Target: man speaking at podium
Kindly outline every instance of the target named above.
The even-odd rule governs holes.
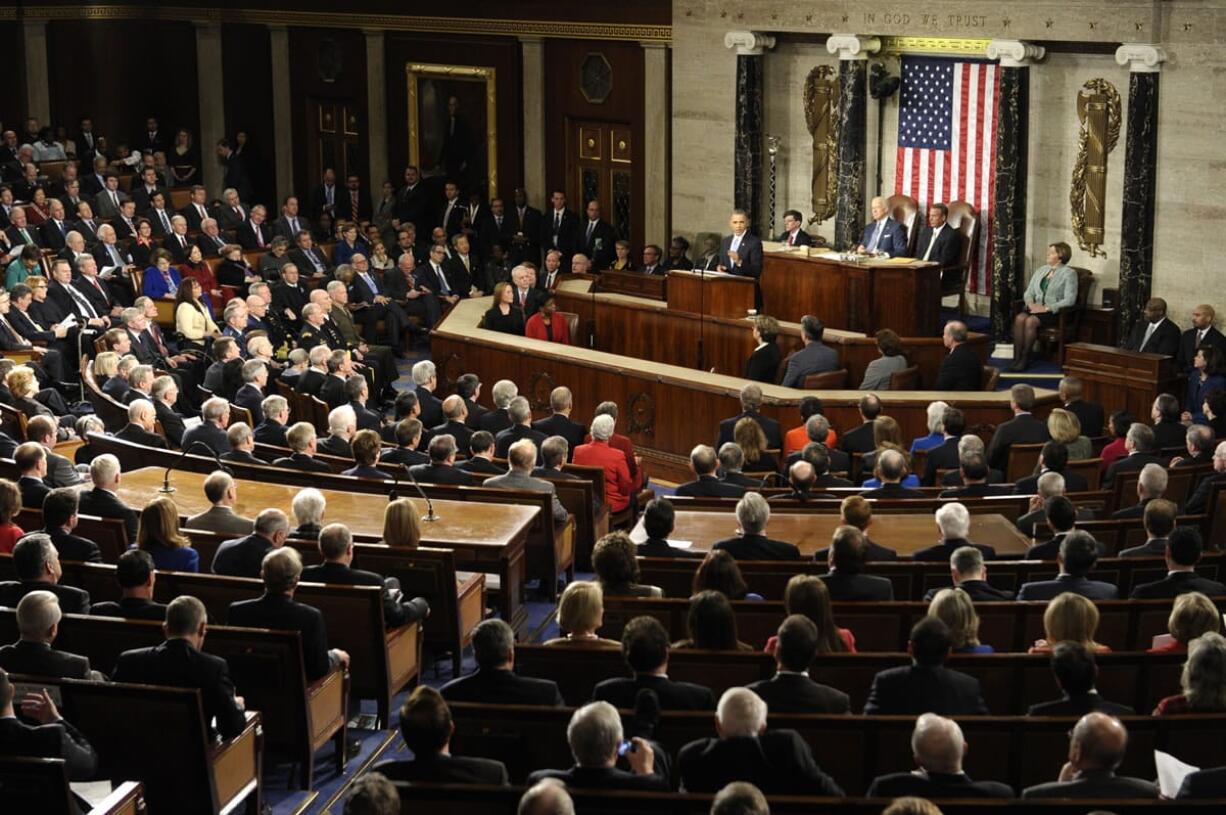
[[[873,221],[865,226],[861,242],[856,251],[862,254],[871,254],[883,252],[890,257],[904,256],[907,251],[907,237],[904,228],[889,215],[888,207],[885,199],[879,196],[873,198],[870,205]]]
[[[748,232],[749,222],[747,213],[743,210],[738,209],[733,211],[730,220],[731,235],[725,236],[721,241],[718,271],[740,276],[752,277],[755,281],[755,308],[760,310],[762,301],[760,287],[757,281],[761,278],[763,259],[763,246],[761,240]]]

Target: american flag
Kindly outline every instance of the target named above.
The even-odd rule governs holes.
[[[991,219],[994,197],[996,110],[999,92],[998,69],[995,63],[903,56],[896,170],[896,193],[911,196],[919,202],[921,219],[930,203],[964,200],[972,205],[979,214],[980,225],[976,267],[969,276],[968,291],[990,295],[992,262]]]

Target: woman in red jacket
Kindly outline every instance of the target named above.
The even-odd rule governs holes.
[[[571,344],[568,326],[565,320],[556,316],[557,309],[556,300],[552,294],[548,294],[536,313],[528,319],[525,329],[525,337],[564,344]]]
[[[575,450],[573,460],[575,464],[601,466],[604,470],[606,487],[605,492],[607,501],[612,512],[616,513],[625,509],[629,504],[633,491],[633,485],[626,458],[623,452],[609,446],[609,439],[613,436],[614,420],[609,414],[594,417],[591,427],[592,442],[580,445]]]

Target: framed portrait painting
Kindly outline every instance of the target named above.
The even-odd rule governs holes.
[[[407,63],[409,152],[410,162],[418,167],[425,178],[445,178],[457,181],[464,193],[479,193],[486,201],[497,195],[497,119],[496,70],[492,67]]]

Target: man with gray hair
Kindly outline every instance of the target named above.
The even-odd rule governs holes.
[[[79,494],[77,512],[84,515],[122,520],[125,525],[129,543],[135,543],[139,520],[137,512],[125,504],[118,498],[117,493],[121,480],[121,467],[117,457],[109,453],[96,456],[89,467],[92,485],[91,489],[83,491]]]
[[[1014,791],[1003,783],[992,781],[975,782],[964,772],[962,764],[967,748],[961,729],[954,720],[931,713],[924,713],[917,718],[911,741],[913,756],[918,769],[911,772],[901,772],[879,776],[873,780],[867,793],[868,797],[893,798],[905,796],[915,796],[928,799],[963,798],[1014,798]]]
[[[569,514],[557,497],[555,485],[549,481],[532,477],[532,472],[538,458],[536,446],[531,439],[523,438],[511,444],[507,452],[509,468],[506,474],[492,477],[485,480],[482,486],[507,489],[549,493],[551,497],[554,524],[565,524]]]
[[[634,485],[625,453],[610,446],[610,440],[614,434],[615,418],[605,413],[594,417],[591,427],[592,442],[580,446],[574,451],[573,460],[576,465],[598,466],[603,468],[605,481],[605,495],[611,512],[616,513],[623,511],[629,506],[633,497]]]
[[[89,680],[95,678],[87,657],[53,649],[52,645],[57,635],[62,614],[56,594],[45,590],[35,590],[25,595],[16,606],[16,619],[19,636],[18,642],[0,647],[0,667],[9,672],[35,676]]]
[[[260,512],[255,521],[253,531],[245,537],[226,541],[217,549],[211,569],[214,574],[244,577],[258,577],[263,559],[267,553],[284,545],[289,533],[289,520],[285,513],[279,509],[269,508]]]
[[[1152,427],[1135,421],[1130,425],[1125,438],[1125,448],[1127,455],[1117,460],[1110,465],[1103,477],[1102,489],[1110,489],[1114,483],[1114,479],[1121,473],[1139,471],[1147,464],[1152,463],[1164,466]]]
[[[524,396],[517,396],[508,404],[507,413],[513,425],[495,435],[495,455],[499,458],[506,458],[511,445],[518,441],[526,439],[532,441],[537,449],[544,441],[547,435],[531,427],[532,415],[530,404]]]
[[[833,371],[838,368],[838,355],[835,350],[822,342],[824,334],[824,326],[821,320],[813,315],[803,315],[801,322],[803,347],[790,356],[781,386],[791,388],[803,388],[806,376]],[[769,447],[779,447],[775,443]]]
[[[414,465],[409,468],[410,475],[418,481],[434,484],[471,485],[472,481],[467,473],[454,466],[456,451],[455,439],[447,433],[432,438],[428,447],[429,463]]]
[[[315,459],[317,441],[315,428],[310,422],[300,421],[289,428],[286,433],[286,443],[292,452],[290,456],[278,458],[272,462],[272,466],[312,472],[332,472],[332,468],[325,462]]]
[[[993,546],[973,544],[966,540],[970,530],[970,514],[965,505],[959,502],[948,502],[943,504],[936,510],[934,518],[941,535],[941,543],[913,552],[912,557],[913,561],[947,561],[957,549],[966,546],[972,546],[981,552],[985,560],[994,560],[997,555]]]
[[[941,363],[933,390],[956,391],[976,391],[981,389],[982,373],[982,364],[977,353],[967,344],[969,333],[966,323],[958,320],[952,320],[944,326],[942,337],[943,346],[949,351]]]
[[[890,499],[913,498],[925,498],[925,494],[919,490],[903,486],[902,481],[908,474],[907,462],[902,452],[894,449],[886,449],[877,457],[875,475],[882,486],[862,492],[864,498]]]
[[[515,635],[510,625],[501,619],[489,618],[478,624],[472,631],[472,647],[477,669],[474,673],[453,679],[442,687],[441,693],[448,702],[466,702],[537,705],[559,707],[564,703],[557,684],[550,680],[521,677],[514,673],[514,649]]]
[[[333,523],[322,528],[318,535],[318,544],[323,563],[304,568],[301,579],[309,582],[336,585],[365,586],[376,586],[382,588],[385,627],[394,628],[424,620],[429,614],[429,606],[425,598],[417,597],[402,602],[399,581],[395,578],[385,578],[373,572],[353,569],[352,562],[354,557],[353,538],[349,528],[343,524]]]
[[[690,457],[691,469],[696,479],[680,485],[676,491],[676,495],[684,497],[707,497],[740,498],[745,494],[745,488],[732,483],[721,481],[717,476],[717,460],[716,451],[709,445],[697,445],[691,450]]]
[[[232,509],[237,501],[237,483],[229,473],[218,469],[206,477],[203,486],[204,494],[211,505],[208,510],[188,518],[185,527],[189,529],[196,529],[225,534],[250,535],[253,529],[253,520],[239,515]]]
[[[49,591],[57,597],[61,609],[67,613],[88,614],[90,610],[90,598],[88,592],[74,587],[59,584],[62,571],[58,553],[49,534],[35,531],[24,536],[17,541],[12,553],[12,564],[18,580],[0,583],[0,606],[15,608],[26,594],[36,590]],[[100,562],[100,556],[96,554],[93,560]]]
[[[1146,508],[1151,501],[1162,498],[1168,485],[1168,472],[1162,464],[1148,463],[1141,469],[1136,488],[1137,502],[1131,506],[1118,510],[1111,515],[1112,520],[1125,519],[1138,519],[1144,517]]]
[[[163,630],[166,641],[156,646],[125,651],[120,655],[112,678],[118,682],[198,689],[206,724],[216,721],[217,734],[223,739],[233,738],[242,732],[245,725],[244,700],[236,695],[225,658],[202,652],[207,626],[207,615],[203,603],[195,597],[183,595],[174,599],[167,608]]]
[[[1185,440],[1187,455],[1176,456],[1169,463],[1170,467],[1185,467],[1211,463],[1215,440],[1213,429],[1203,424],[1192,424],[1186,429]]]
[[[491,390],[491,396],[495,409],[484,412],[478,422],[479,429],[485,430],[495,436],[501,431],[511,427],[513,423],[507,411],[509,404],[518,394],[517,384],[510,380],[504,379],[496,381]]]
[[[566,471],[562,468],[567,462],[569,446],[567,440],[561,436],[549,436],[541,446],[540,453],[542,464],[531,472],[534,477],[543,478],[574,480],[579,479],[576,474]]]
[[[788,469],[791,465],[805,457],[805,450],[812,444],[820,444],[827,450],[828,470],[838,472],[848,472],[850,468],[850,456],[842,450],[826,446],[831,430],[829,419],[820,413],[815,413],[805,420],[804,428],[807,441],[804,447],[789,455],[785,462]]]
[[[211,397],[205,401],[201,408],[202,423],[185,431],[183,438],[183,448],[186,452],[195,442],[200,442],[210,449],[219,457],[231,449],[225,430],[229,423],[230,414],[228,401],[219,397]]]
[[[1014,599],[1014,593],[996,588],[987,581],[987,571],[983,553],[975,546],[962,546],[954,550],[949,559],[953,587],[962,589],[975,601],[1005,601]],[[924,602],[930,602],[943,587],[933,587],[924,594]]]
[[[257,359],[251,359],[243,364],[241,370],[241,377],[243,384],[238,390],[233,401],[236,405],[246,408],[251,414],[253,427],[263,421],[262,406],[266,393],[269,375],[268,368],[264,361]]]
[[[153,403],[143,398],[136,398],[128,405],[128,424],[115,434],[116,438],[154,449],[167,449],[168,445],[163,437],[154,432],[157,420],[157,412]]]
[[[757,384],[751,383],[742,387],[739,396],[742,409],[740,414],[721,421],[716,448],[734,439],[734,427],[741,418],[752,418],[760,425],[766,438],[768,450],[781,450],[783,445],[781,429],[778,421],[763,415],[759,412],[763,399],[762,388]]]
[[[1208,509],[1208,501],[1214,490],[1214,485],[1226,479],[1226,440],[1216,446],[1212,460],[1213,464],[1213,472],[1201,479],[1192,495],[1184,505],[1181,514],[1188,515],[1203,513]]]
[[[575,815],[574,804],[563,782],[555,778],[544,778],[533,785],[521,797],[517,810],[517,815]]]
[[[768,502],[758,492],[748,492],[737,502],[736,515],[739,526],[739,535],[719,541],[713,546],[713,550],[727,550],[736,560],[800,560],[799,548],[794,544],[770,539],[764,535],[771,514]]]
[[[1046,422],[1036,417],[1031,413],[1036,400],[1034,387],[1024,384],[1015,384],[1010,390],[1010,406],[1014,415],[1012,419],[998,425],[992,437],[987,453],[988,462],[991,468],[1006,471],[1010,446],[1016,444],[1041,443],[1048,441],[1050,437]]]
[[[431,430],[433,434],[450,434],[455,438],[458,449],[468,450],[471,437],[475,431],[465,422],[468,416],[466,403],[459,394],[451,394],[442,401],[442,409],[445,421]]]
[[[795,730],[767,730],[767,703],[751,690],[737,687],[725,690],[718,703],[715,718],[717,737],[700,739],[684,745],[678,753],[678,771],[684,791],[693,793],[714,792],[734,781],[751,782],[766,795],[798,795],[844,797],[844,792],[835,781],[818,767],[808,745]]]
[[[443,422],[442,402],[433,392],[438,388],[436,365],[428,360],[422,360],[413,365],[411,375],[421,410],[420,419],[424,427],[433,427]]]
[[[289,408],[288,400],[284,396],[272,395],[264,398],[260,404],[262,418],[261,422],[254,428],[254,440],[259,443],[282,447],[288,446],[286,437]]]
[[[221,461],[266,466],[265,461],[255,456],[254,451],[255,443],[251,427],[244,422],[235,422],[227,430],[227,436],[230,446],[230,450],[220,457]]]
[[[539,770],[529,774],[528,783],[533,784],[548,778],[555,778],[572,788],[637,790],[666,792],[670,790],[666,756],[645,739],[636,736],[630,739],[630,747],[623,753],[623,731],[620,713],[608,702],[599,701],[587,704],[574,712],[567,727],[567,740],[576,764],[568,770]],[[624,770],[617,767],[619,756],[623,756],[631,770]]]
[[[317,451],[327,455],[351,459],[353,455],[351,441],[357,430],[355,410],[347,404],[343,404],[329,411],[328,417],[329,437],[317,442]]]
[[[1082,717],[1070,733],[1068,757],[1056,781],[1028,787],[1021,793],[1024,799],[1066,798],[1139,799],[1157,799],[1159,795],[1158,785],[1147,780],[1115,775],[1126,754],[1128,737],[1127,730],[1119,720],[1102,712],[1091,712]]]
[[[742,448],[735,442],[727,442],[720,446],[717,453],[718,467],[717,474],[721,482],[743,489],[759,488],[761,481],[748,477],[742,472],[744,464],[744,454]],[[740,497],[740,494],[729,497]]]

